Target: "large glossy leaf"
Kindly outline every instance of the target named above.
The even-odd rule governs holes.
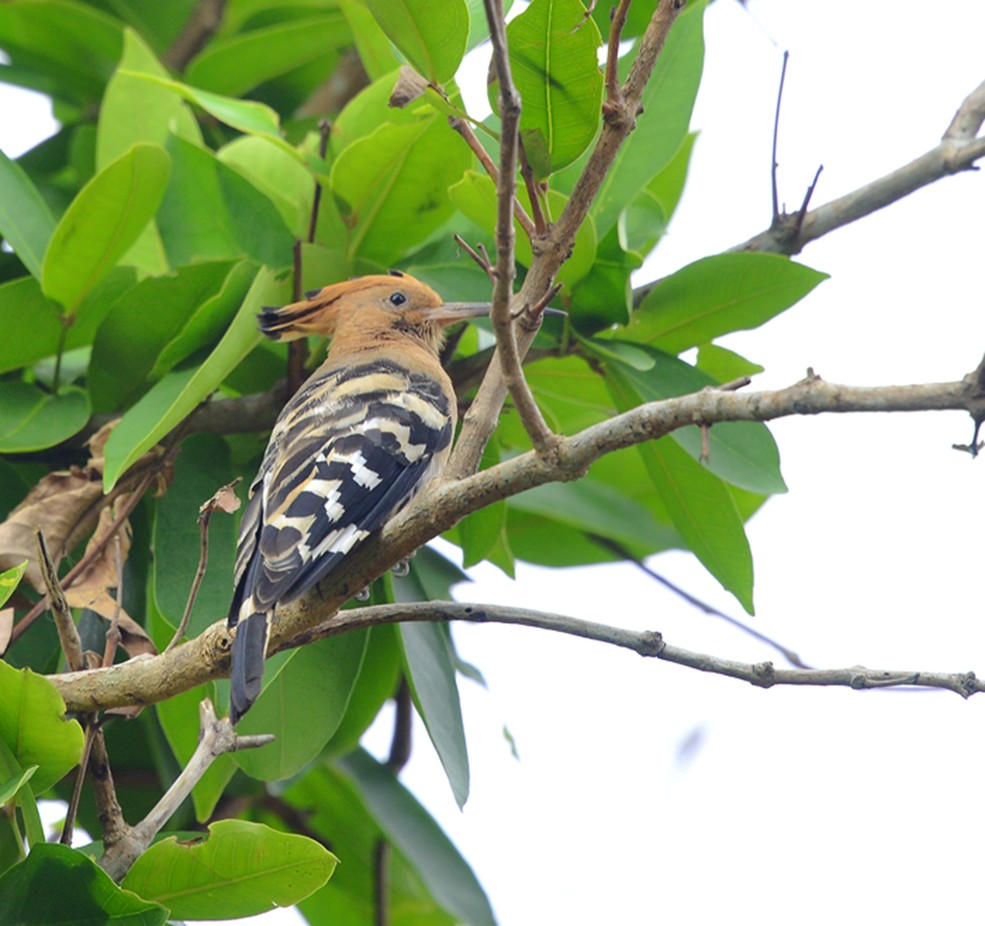
[[[234,266],[228,261],[200,262],[181,268],[173,275],[143,280],[122,297],[101,324],[94,342],[90,372],[90,391],[95,409],[100,412],[107,412],[128,406],[150,383],[150,374],[165,346],[179,335],[198,309],[216,295]],[[217,335],[235,312],[236,306],[225,305],[228,313],[212,331]]]
[[[164,926],[168,918],[168,909],[119,887],[87,855],[63,845],[42,843],[34,846],[26,860],[11,868],[0,878],[0,922],[14,926],[52,926],[58,924],[85,926],[108,924],[115,926]]]
[[[74,323],[66,331],[56,304],[43,295],[38,281],[33,277],[25,277],[0,285],[0,329],[3,333],[0,343],[0,372],[26,367],[38,360],[55,354],[60,349],[69,350],[90,344],[103,318],[112,308],[117,298],[134,284],[135,276],[131,268],[115,268],[98,284],[80,306]]]
[[[596,56],[601,36],[593,20],[585,18],[585,8],[579,0],[535,0],[506,27],[512,75],[523,102],[520,131],[526,157],[538,178],[544,178],[574,161],[591,143],[599,126],[603,79]]]
[[[238,765],[252,777],[273,781],[291,777],[317,756],[338,729],[346,712],[359,676],[368,641],[366,631],[332,637],[309,644],[298,650],[264,687],[259,699],[237,728],[240,733],[275,733],[276,741],[260,749],[237,752],[234,757]]]
[[[263,83],[319,58],[351,41],[351,34],[343,14],[336,12],[279,22],[212,42],[205,50],[192,61],[186,73],[187,81],[196,87],[230,96],[239,96]]]
[[[34,765],[39,766],[32,780],[33,789],[40,794],[56,783],[79,761],[83,743],[82,729],[76,720],[64,720],[65,705],[57,691],[47,680],[27,669],[18,671],[0,660],[0,735],[22,768]]]
[[[253,348],[259,339],[254,318],[261,306],[286,302],[284,285],[277,282],[273,272],[265,268],[258,273],[241,309],[218,345],[200,365],[174,371],[163,378],[126,413],[108,439],[105,451],[104,481],[108,490],[132,462],[180,423],[195,407],[218,387],[229,373]]]
[[[96,167],[101,170],[137,142],[148,142],[165,146],[171,133],[176,133],[197,144],[201,144],[201,134],[193,113],[181,97],[166,88],[134,76],[133,71],[168,79],[168,72],[139,35],[127,28],[124,34],[124,51],[117,70],[108,84],[100,106],[96,145]],[[169,267],[155,222],[152,218],[123,259],[127,264],[137,267],[143,274],[156,275],[166,273]]]
[[[376,761],[365,751],[359,750],[340,760],[339,765],[357,787],[368,809],[393,845],[412,863],[435,900],[462,922],[475,926],[494,926],[495,920],[486,895],[471,869],[436,823],[387,768]]]
[[[366,0],[366,4],[379,26],[415,69],[433,83],[442,84],[453,78],[464,55],[469,34],[469,18],[465,0]]]
[[[333,194],[347,205],[350,228],[348,255],[388,265],[414,250],[452,214],[453,206],[448,196],[448,188],[461,177],[468,164],[469,154],[464,146],[453,143],[443,119],[432,117],[405,124],[382,124],[371,135],[359,139],[341,152],[332,167],[330,183]]]
[[[12,800],[30,780],[37,770],[38,766],[29,766],[19,773],[0,784],[0,806]]]
[[[753,613],[752,592],[753,580],[752,557],[739,512],[725,484],[683,449],[670,435],[638,446],[637,450],[641,455],[655,487],[672,522],[682,538],[712,575],[732,594],[749,613]],[[637,394],[617,376],[610,376],[609,384],[620,407],[628,408],[637,403]]]
[[[242,136],[217,152],[220,161],[234,169],[268,197],[278,210],[288,228],[298,237],[305,237],[308,230],[315,187],[315,182],[309,170],[277,145],[262,136]],[[322,203],[321,210],[328,211],[328,204]]]
[[[647,343],[670,353],[678,353],[688,348],[711,341],[732,331],[755,328],[795,304],[828,276],[780,255],[743,252],[722,254],[701,259],[684,267],[654,286],[620,337]]]
[[[600,239],[614,226],[623,209],[672,159],[686,137],[703,65],[704,47],[702,31],[702,20],[705,2],[688,5],[671,30],[643,96],[643,112],[634,131],[619,149],[611,169],[604,179],[591,209]]]
[[[124,30],[124,47],[119,66],[107,85],[100,108],[96,147],[96,169],[104,168],[135,144],[145,142],[165,146],[170,135],[175,132],[190,141],[201,143],[201,133],[192,112],[180,96],[168,88],[138,76],[147,75],[168,81],[169,74],[139,34],[128,28]]]
[[[132,147],[96,175],[78,194],[57,225],[47,248],[42,269],[42,289],[48,297],[60,303],[67,317],[74,316],[82,300],[130,248],[156,211],[162,199],[170,173],[170,158],[159,145],[140,143]]]
[[[394,70],[399,63],[389,40],[372,13],[361,0],[340,0],[339,5],[345,16],[352,33],[359,56],[364,69],[371,80],[375,80]]]
[[[200,840],[184,841],[172,836],[155,843],[133,865],[122,883],[124,888],[146,898],[166,905],[175,919],[227,919],[249,916],[298,902],[323,885],[332,875],[338,859],[317,842],[307,837],[277,831],[261,824],[237,820],[223,820],[210,825],[208,835]]]
[[[28,175],[20,165],[0,152],[0,234],[18,256],[32,275],[40,281],[43,256],[56,224],[47,204],[42,198]]]
[[[448,778],[456,801],[460,807],[464,806],[469,792],[469,764],[453,655],[441,628],[429,622],[399,624],[405,663],[405,673],[416,705]]]
[[[13,381],[0,383],[0,453],[21,453],[34,451],[57,445],[79,431],[87,423],[90,413],[89,400],[85,391],[77,387],[66,387],[56,394],[43,391],[33,384]]]
[[[572,322],[579,332],[586,334],[624,324],[629,320],[633,301],[631,277],[633,272],[641,266],[642,260],[637,253],[623,249],[616,228],[612,228],[598,244],[595,261],[590,271],[575,287],[568,308]],[[661,229],[665,219],[660,209]]]
[[[722,481],[710,473],[674,442],[665,438],[639,448],[663,502],[680,534],[705,567],[739,602],[748,613],[753,613],[753,573],[752,556],[741,518],[731,496]]]
[[[779,467],[779,454],[775,441],[765,424],[754,422],[723,422],[712,427],[707,437],[708,451],[707,469],[722,479],[750,491],[763,494],[781,493],[787,491]],[[641,345],[634,345],[653,361],[648,369],[639,369],[621,362],[609,362],[606,367],[609,384],[617,389],[624,408],[696,392],[717,384],[710,376],[679,359]],[[704,443],[698,426],[688,426],[674,431],[670,436],[696,460],[702,456]],[[615,346],[621,342],[602,342]]]
[[[241,100],[199,89],[180,82],[149,74],[123,70],[119,72],[171,90],[190,103],[199,107],[221,122],[245,133],[267,137],[300,159],[300,155],[280,135],[279,119],[276,112],[266,105],[250,100]]]
[[[175,267],[198,261],[246,256],[272,267],[288,266],[291,260],[294,236],[272,201],[246,178],[205,149],[173,136],[168,144],[173,166],[173,177],[158,213],[158,225],[168,258]]]

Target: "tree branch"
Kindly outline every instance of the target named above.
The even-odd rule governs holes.
[[[743,663],[689,650],[666,643],[657,631],[635,631],[563,615],[501,605],[492,606],[439,601],[379,605],[345,611],[312,632],[311,637],[328,636],[376,625],[410,621],[498,623],[533,627],[566,634],[631,650],[642,656],[655,658],[702,671],[738,679],[763,688],[784,685],[846,687],[858,690],[906,686],[954,691],[966,698],[985,690],[985,680],[979,680],[973,672],[946,673],[921,671],[870,669],[860,666],[835,669],[776,669],[771,662]]]
[[[771,227],[732,249],[743,251],[763,251],[791,255],[797,254],[809,243],[834,230],[881,209],[948,175],[974,168],[975,162],[985,156],[985,138],[978,135],[985,120],[985,82],[982,82],[962,103],[938,145],[906,165],[854,191],[807,212],[798,226],[795,221],[799,213],[780,216]]]
[[[786,416],[832,413],[946,410],[963,410],[975,417],[985,417],[985,396],[976,371],[958,382],[925,385],[857,387],[829,384],[812,374],[802,381],[779,391],[738,393],[713,389],[643,405],[562,439],[550,461],[530,451],[459,481],[443,479],[429,486],[410,506],[355,548],[347,558],[346,566],[322,582],[319,591],[278,609],[271,631],[270,651],[302,636],[333,615],[348,599],[393,565],[471,512],[547,482],[578,479],[594,461],[611,452],[663,436],[690,424],[730,421],[767,421]],[[223,618],[190,642],[158,656],[132,659],[114,666],[50,677],[71,711],[82,712],[120,706],[151,704],[228,673],[231,638]]]
[[[585,166],[560,216],[547,235],[534,241],[534,256],[520,292],[513,303],[522,309],[537,305],[549,290],[559,269],[571,253],[576,235],[619,149],[634,128],[643,93],[671,27],[684,7],[683,0],[670,0],[659,4],[640,42],[639,49],[621,92],[621,101],[607,101],[602,130]],[[461,478],[477,470],[485,446],[494,430],[508,390],[499,363],[492,363],[475,400],[463,419],[461,434],[446,471],[450,477]],[[526,355],[539,327],[540,317],[521,318],[517,338],[517,352],[520,359]]]

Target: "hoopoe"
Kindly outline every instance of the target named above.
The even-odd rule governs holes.
[[[235,590],[228,618],[228,626],[237,628],[232,650],[230,716],[235,724],[259,696],[271,616],[279,605],[295,600],[327,576],[363,538],[379,528],[441,470],[449,453],[457,416],[456,398],[451,381],[438,360],[446,325],[489,313],[489,304],[445,303],[435,291],[408,275],[395,273],[354,279],[309,293],[306,300],[279,308],[265,309],[259,317],[260,330],[272,340],[294,340],[313,333],[332,337],[328,357],[285,406],[274,427],[242,518],[235,569]]]

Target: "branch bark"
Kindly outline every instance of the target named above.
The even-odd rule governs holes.
[[[279,609],[271,631],[271,651],[291,640],[297,642],[375,578],[472,511],[548,482],[575,480],[603,455],[668,434],[676,429],[697,423],[713,424],[725,421],[767,421],[782,417],[826,413],[963,410],[977,419],[985,417],[985,395],[977,370],[960,381],[925,385],[858,387],[830,384],[813,375],[783,390],[746,393],[710,390],[647,404],[563,438],[550,461],[531,451],[461,480],[444,479],[430,486],[412,505],[357,547],[347,558],[346,567],[323,582],[319,594],[310,595]],[[231,637],[222,618],[192,641],[158,656],[133,659],[114,666],[50,677],[72,712],[91,711],[126,705],[151,704],[228,673]]]

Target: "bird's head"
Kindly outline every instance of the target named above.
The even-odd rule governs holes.
[[[437,292],[411,276],[393,271],[390,275],[370,275],[335,284],[307,293],[305,300],[281,307],[267,307],[258,315],[260,330],[271,340],[293,340],[309,335],[358,340],[377,339],[389,335],[414,337],[436,351],[441,345],[444,328],[458,321],[488,315],[490,306],[486,303],[445,303]]]

